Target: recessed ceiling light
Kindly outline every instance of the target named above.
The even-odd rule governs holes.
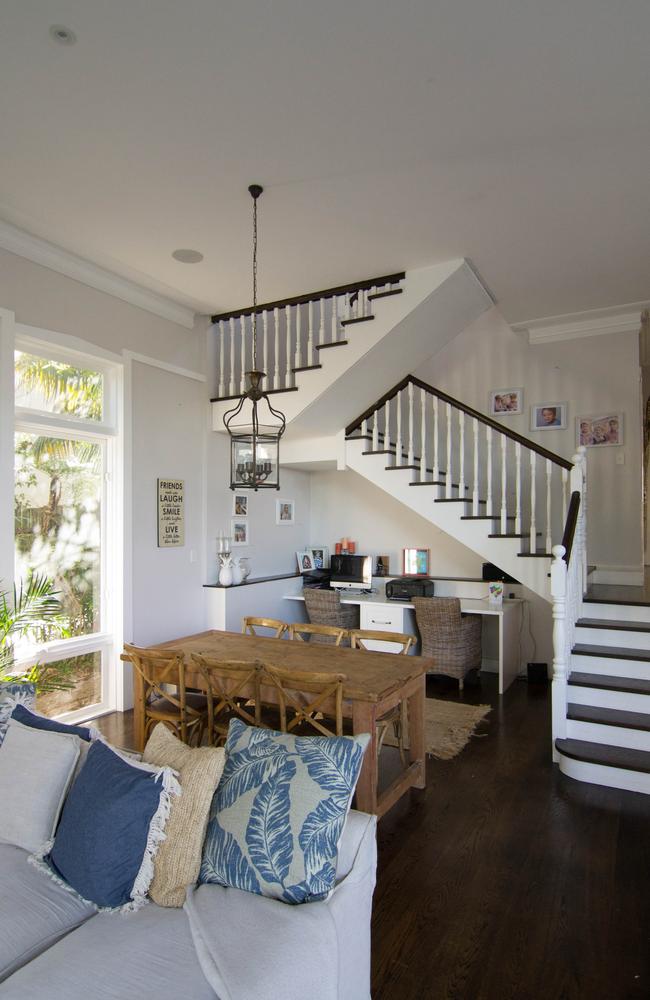
[[[195,264],[199,263],[204,259],[204,255],[198,251],[190,249],[178,249],[172,252],[172,257],[177,261],[188,264]]]
[[[55,41],[63,45],[71,45],[76,43],[77,37],[75,33],[70,29],[62,25],[52,25],[49,30],[49,34]]]

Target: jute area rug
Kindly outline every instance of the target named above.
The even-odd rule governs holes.
[[[470,705],[456,702],[427,698],[425,702],[425,745],[427,754],[443,760],[452,759],[464,749],[481,721],[492,711],[490,705]],[[385,738],[384,745],[398,746],[391,727]],[[408,733],[405,741],[408,746]]]

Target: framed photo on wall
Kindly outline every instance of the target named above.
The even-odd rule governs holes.
[[[589,447],[596,447],[615,446],[623,444],[623,414],[611,412],[601,416],[582,416],[576,418],[576,434],[577,444]]]
[[[329,568],[329,551],[328,547],[318,544],[314,544],[309,547],[313,555],[314,569],[325,569]]]
[[[250,544],[249,526],[249,522],[247,518],[243,518],[233,517],[231,523],[231,542],[232,546],[246,546]]]
[[[246,493],[240,493],[234,492],[233,497],[233,508],[232,512],[235,517],[246,517],[249,513],[249,495]]]
[[[489,414],[492,416],[503,416],[519,414],[523,413],[523,388],[498,389],[490,392],[489,403]]]
[[[542,403],[531,406],[531,423],[530,427],[531,431],[542,431],[560,429],[566,429],[567,425],[567,419],[568,403]]]
[[[403,575],[408,576],[426,576],[429,572],[429,549],[419,548],[403,548]]]
[[[281,499],[276,499],[276,525],[293,525],[295,522],[295,503],[293,500]]]

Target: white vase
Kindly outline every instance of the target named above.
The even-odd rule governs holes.
[[[219,581],[220,585],[226,587],[232,585],[233,581],[232,561],[229,559],[224,561],[221,567],[219,575]]]
[[[232,573],[232,584],[237,585],[241,584],[243,578],[242,573],[241,567],[237,558],[236,557],[233,561],[231,573]]]

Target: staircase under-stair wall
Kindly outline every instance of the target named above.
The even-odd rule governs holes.
[[[468,263],[460,261],[418,271],[391,275],[258,307],[258,361],[268,373],[266,389],[282,396],[278,404],[287,418],[287,438],[297,447],[308,445],[314,455],[329,440],[339,467],[348,467],[485,559],[493,563],[553,606],[552,747],[561,771],[574,779],[650,794],[650,603],[605,603],[587,598],[586,451],[580,447],[570,462],[412,375],[406,375],[386,393],[385,384],[428,359],[493,303]],[[223,431],[223,415],[244,388],[244,374],[252,365],[251,309],[212,318],[219,367],[213,402],[213,429]]]

